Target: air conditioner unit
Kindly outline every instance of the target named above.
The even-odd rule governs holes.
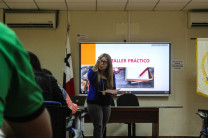
[[[188,15],[188,26],[189,28],[194,27],[208,27],[208,12],[189,12]]]
[[[57,11],[45,12],[38,11],[28,12],[21,12],[15,11],[17,12],[11,11],[13,12],[5,12],[4,15],[4,23],[8,25],[7,26],[11,27],[26,28],[30,27],[31,28],[40,28],[38,27],[47,28],[56,28],[57,26],[57,19],[58,13]]]

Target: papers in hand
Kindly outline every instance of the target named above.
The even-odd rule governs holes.
[[[120,89],[115,90],[109,89],[105,90],[100,92],[105,93],[117,94],[117,93]]]

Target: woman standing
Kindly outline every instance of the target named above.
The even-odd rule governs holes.
[[[112,91],[112,89],[116,89],[115,79],[115,75],[113,74],[112,61],[110,55],[109,55],[105,53],[101,55],[100,55],[94,67],[88,71],[88,79],[90,84],[89,87],[89,91],[87,97],[87,106],[88,112],[93,123],[94,129],[93,134],[94,138],[102,138],[105,128],[110,116],[111,108],[110,106],[112,101],[110,100],[113,100],[111,96],[116,94],[118,92],[116,91]]]

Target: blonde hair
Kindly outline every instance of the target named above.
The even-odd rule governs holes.
[[[113,69],[112,62],[111,58],[109,54],[104,53],[102,54],[97,58],[100,59],[104,57],[106,57],[107,61],[107,67],[103,75],[107,78],[107,82],[108,88],[113,89],[114,85],[113,80]],[[97,78],[98,86],[99,86],[101,74],[100,70],[98,68],[98,72],[97,75],[98,73]]]

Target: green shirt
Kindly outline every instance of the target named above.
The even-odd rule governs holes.
[[[27,119],[25,120],[24,119],[29,117],[29,120],[36,118],[43,110],[43,100],[41,91],[39,87],[35,81],[33,72],[27,52],[22,46],[20,42],[13,31],[4,25],[5,24],[0,23],[0,128],[2,125],[3,118],[14,121],[22,121],[20,120],[28,121]],[[39,111],[39,113],[36,112]]]

